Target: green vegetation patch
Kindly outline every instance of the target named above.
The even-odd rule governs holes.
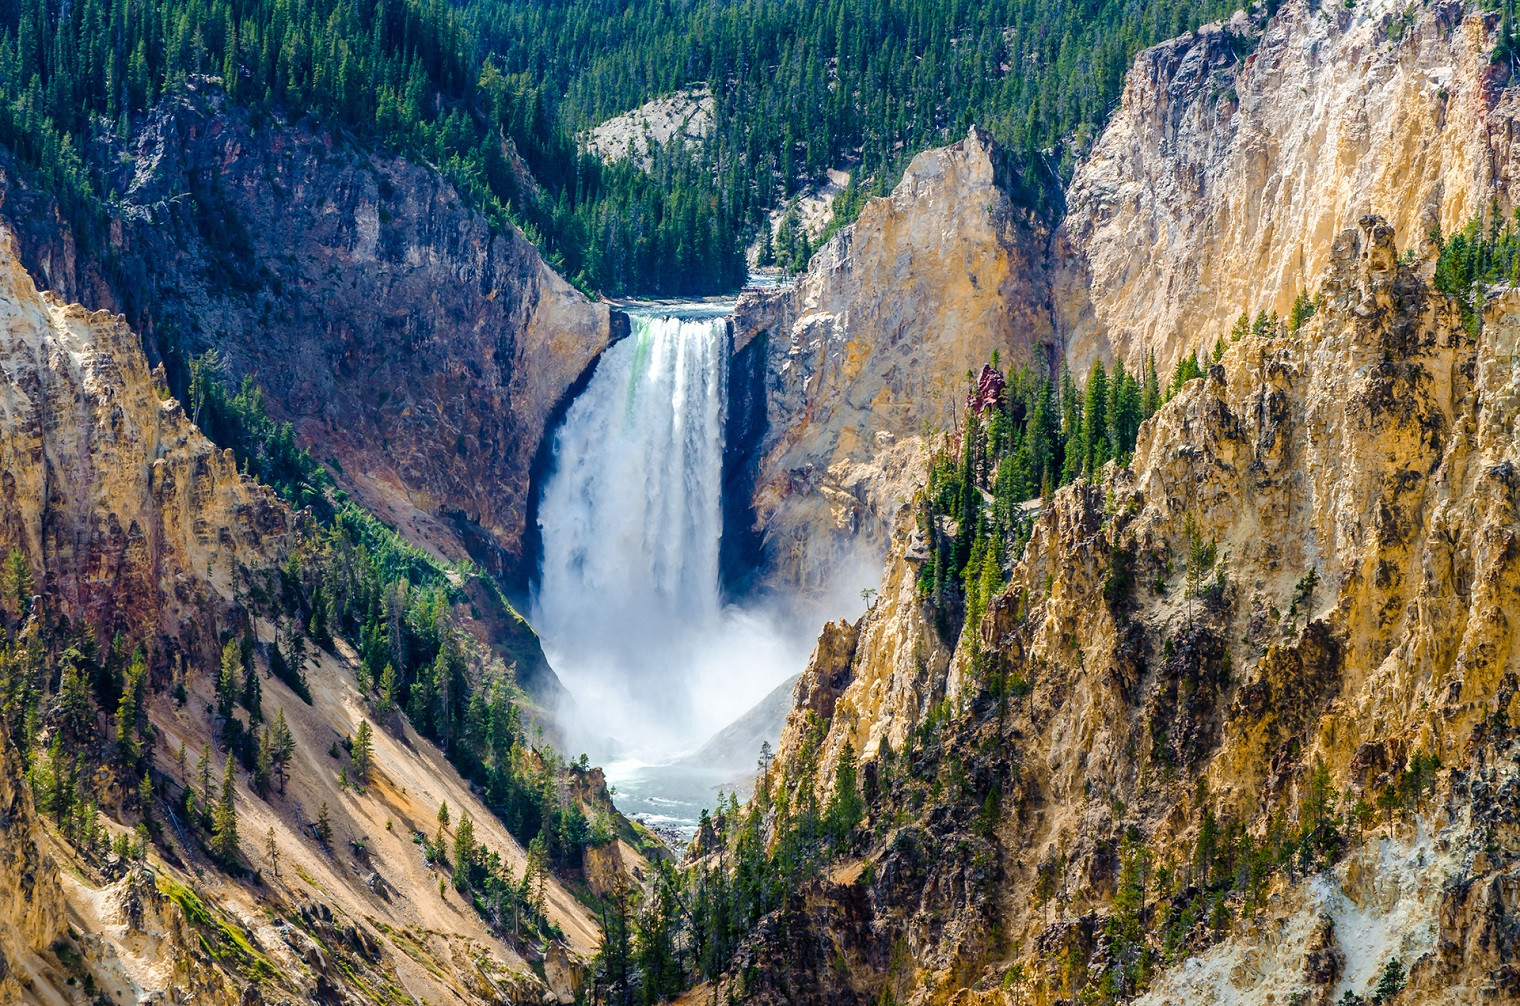
[[[263,982],[275,978],[276,970],[268,958],[254,949],[247,936],[240,928],[228,923],[212,911],[195,891],[161,872],[156,879],[156,887],[160,893],[181,906],[190,925],[196,930],[203,949],[217,962],[236,969],[251,981]]]

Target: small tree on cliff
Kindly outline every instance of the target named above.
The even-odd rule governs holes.
[[[361,789],[368,785],[373,752],[373,732],[367,720],[362,720],[356,731],[351,750],[352,766],[352,777]]]
[[[397,681],[396,673],[393,663],[387,662],[384,666],[379,683],[379,695],[376,707],[382,715],[387,715],[396,709]]]
[[[226,759],[220,798],[214,815],[212,843],[212,853],[225,864],[231,864],[237,859],[239,848],[235,803],[235,771],[230,751]]]
[[[287,723],[282,707],[277,714],[270,737],[270,761],[273,774],[278,781],[280,792],[284,795],[291,760],[294,754],[295,742]]]
[[[473,829],[473,822],[467,813],[461,816],[456,833],[454,845],[454,867],[452,879],[454,886],[461,891],[467,891],[472,885],[472,872],[476,858],[477,849]]]
[[[251,649],[245,646],[239,646],[239,659],[242,665],[242,673],[240,701],[249,714],[249,725],[254,728],[263,721],[262,707],[261,686],[255,663],[252,658]]]
[[[232,718],[238,697],[238,685],[242,661],[240,648],[236,641],[228,640],[222,651],[216,690],[216,710],[224,725]]]
[[[145,656],[140,647],[135,651],[126,673],[116,715],[117,740],[123,757],[129,767],[135,768],[143,752],[143,742],[148,731],[144,704],[146,696],[147,669]]]
[[[847,846],[865,815],[865,806],[859,790],[857,761],[852,745],[846,741],[835,774],[835,786],[825,813],[825,829],[832,845],[837,848]]]
[[[12,549],[7,558],[5,572],[5,593],[8,599],[13,600],[18,615],[23,617],[29,613],[34,590],[34,583],[31,571],[24,554],[19,549]]]
[[[1189,601],[1189,620],[1193,619],[1191,599],[1202,593],[1207,573],[1213,568],[1217,557],[1217,544],[1213,538],[1205,538],[1192,513],[1185,515],[1184,528],[1187,550],[1186,562],[1185,591]]]

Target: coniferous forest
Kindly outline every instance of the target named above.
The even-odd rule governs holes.
[[[1020,156],[1028,200],[1044,206],[1117,100],[1128,63],[1137,50],[1228,12],[1224,0],[1159,3],[897,0],[804,2],[605,0],[446,3],[436,0],[169,0],[7,0],[0,4],[0,139],[43,186],[58,194],[78,232],[98,231],[103,209],[114,198],[84,152],[102,134],[125,144],[157,101],[197,74],[219,79],[234,101],[295,120],[304,119],[438,165],[498,226],[519,225],[557,268],[584,288],[612,294],[689,294],[733,289],[745,280],[744,248],[766,215],[831,168],[849,168],[852,182],[838,204],[837,224],[848,221],[866,195],[887,191],[912,155],[980,124]],[[657,149],[647,171],[625,162],[606,165],[578,150],[576,136],[596,122],[696,82],[708,84],[716,100],[714,133],[698,147]],[[526,164],[536,185],[523,186],[514,158]]]

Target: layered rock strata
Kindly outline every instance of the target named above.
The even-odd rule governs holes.
[[[868,200],[858,219],[822,246],[795,287],[744,294],[735,313],[735,369],[743,373],[756,356],[764,375],[764,411],[752,419],[764,433],[742,462],[753,469],[754,526],[763,537],[765,577],[773,584],[817,591],[841,575],[861,579],[852,560],[864,556],[873,566],[884,550],[892,515],[911,489],[921,459],[923,430],[951,427],[965,398],[967,371],[980,368],[996,349],[1006,361],[1051,368],[1055,341],[1044,269],[1045,231],[1017,196],[1017,181],[1002,154],[983,131],[973,128],[964,141],[916,156],[890,197]]]
[[[899,998],[994,1002],[1004,993],[1071,995],[1113,968],[1119,939],[1121,865],[1143,847],[1153,868],[1195,870],[1204,829],[1235,821],[1258,843],[1310,824],[1327,791],[1346,849],[1333,867],[1275,866],[1258,897],[1168,950],[1161,939],[1190,895],[1180,886],[1140,895],[1139,920],[1153,959],[1152,1002],[1334,1001],[1347,991],[1367,996],[1390,958],[1410,972],[1402,1002],[1473,1002],[1520,994],[1513,935],[1520,932],[1520,847],[1512,794],[1520,773],[1514,723],[1520,714],[1520,658],[1506,614],[1519,591],[1515,356],[1520,350],[1520,296],[1510,289],[1490,299],[1475,338],[1462,324],[1458,306],[1426,285],[1432,262],[1400,263],[1395,230],[1371,215],[1334,239],[1328,268],[1313,286],[1322,310],[1294,335],[1246,336],[1143,426],[1132,465],[1058,491],[971,644],[944,640],[916,591],[910,520],[897,540],[880,602],[856,625],[829,629],[802,680],[777,763],[812,762],[824,797],[845,747],[861,755],[868,793],[889,750],[895,787],[881,790],[861,889],[821,883],[812,932],[851,963],[814,987],[822,998],[878,997],[886,980]],[[1385,793],[1406,793],[1411,773],[1438,762],[1434,795],[1395,813]],[[1201,541],[1214,545],[1213,562],[1191,579],[1186,568]],[[930,798],[904,802],[923,771],[939,779]],[[904,940],[912,968],[887,968],[891,941]]]

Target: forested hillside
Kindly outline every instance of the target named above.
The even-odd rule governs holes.
[[[586,288],[611,293],[685,294],[733,288],[745,277],[741,247],[763,216],[832,166],[853,166],[852,183],[837,206],[842,223],[867,194],[885,191],[913,153],[955,137],[975,121],[1023,158],[1032,201],[1047,200],[1115,102],[1133,52],[1236,7],[1228,0],[1159,3],[895,0],[657,2],[653,0],[473,1],[461,7],[421,0],[171,0],[151,5],[114,0],[5,0],[0,15],[0,140],[64,200],[78,228],[86,234],[112,197],[90,153],[104,136],[123,146],[139,118],[161,95],[196,75],[219,77],[235,100],[297,120],[304,116],[441,166],[498,225],[519,224],[562,272]],[[576,149],[578,131],[660,94],[699,80],[708,82],[716,99],[716,129],[701,148],[658,150],[648,172],[624,163],[606,166]]]
[[[571,129],[581,129],[691,82],[706,81],[716,99],[716,126],[705,156],[736,219],[749,223],[834,166],[853,165],[852,186],[841,201],[842,218],[851,217],[865,195],[885,193],[914,153],[958,138],[972,122],[988,129],[1001,144],[1024,155],[1025,174],[1039,186],[1069,172],[1117,100],[1134,52],[1239,8],[1237,0],[1039,2],[1035,0],[767,0],[584,0],[476,1],[469,7],[477,34],[508,70],[542,82],[547,94],[563,95],[557,114]]]
[[[378,144],[438,165],[498,225],[519,224],[556,268],[588,289],[677,293],[732,287],[744,277],[731,219],[696,166],[687,162],[662,163],[658,178],[626,166],[605,167],[579,153],[553,118],[538,80],[500,73],[456,11],[445,3],[413,0],[323,0],[301,5],[283,0],[170,0],[152,5],[111,0],[25,0],[0,6],[0,142],[13,149],[46,186],[60,193],[78,233],[99,231],[102,206],[120,194],[104,190],[104,166],[91,163],[97,140],[112,138],[119,150],[154,101],[196,75],[218,76],[235,100],[294,120],[308,116],[349,133],[358,144]]]

